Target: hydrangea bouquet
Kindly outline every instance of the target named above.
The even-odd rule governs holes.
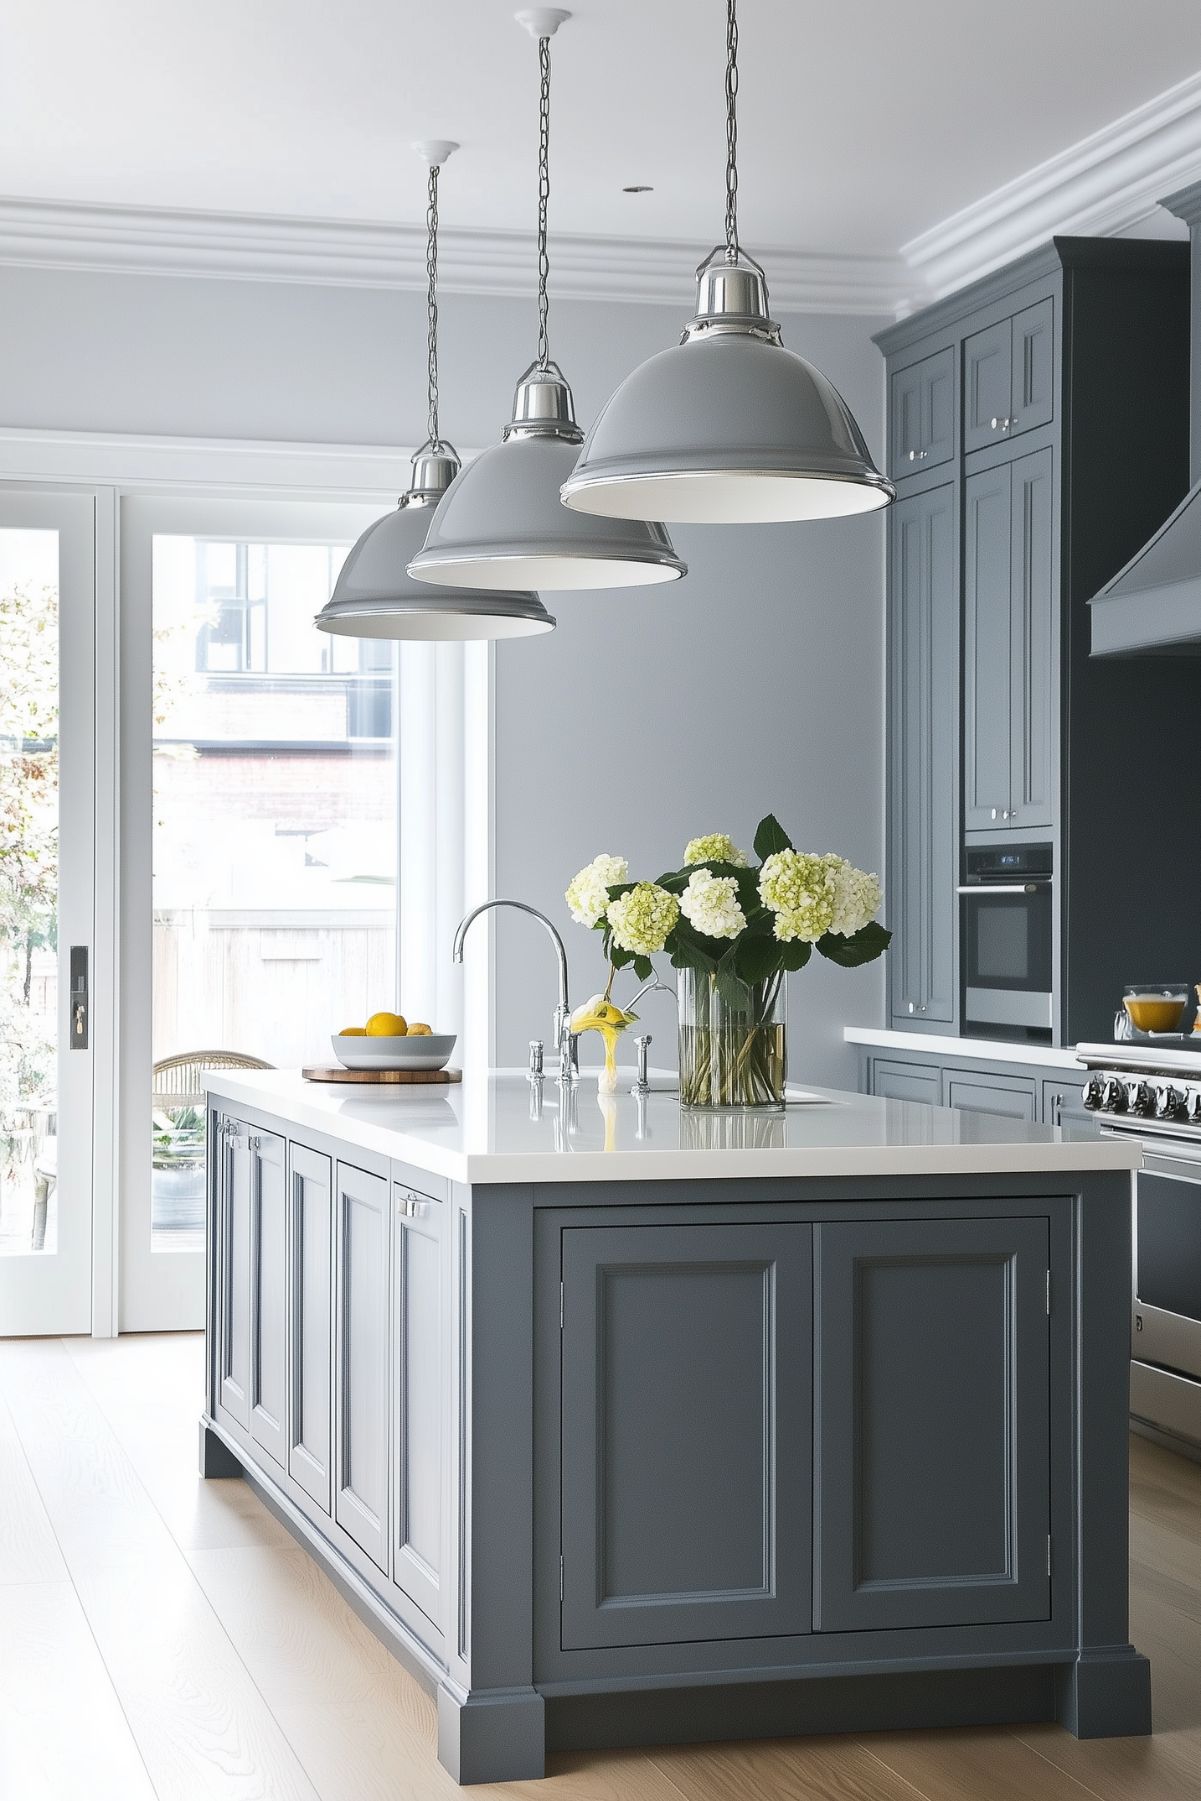
[[[653,975],[652,957],[665,950],[679,973],[681,1098],[685,1105],[783,1105],[785,1073],[784,977],[808,964],[814,950],[836,964],[851,968],[875,959],[889,946],[891,934],[875,919],[883,899],[877,878],[837,855],[797,851],[773,815],[761,821],[754,838],[755,864],[722,832],[695,838],[685,848],[683,866],[652,881],[631,882],[626,859],[602,853],[575,875],[565,895],[575,921],[601,933],[610,969],[604,1000],[608,1003],[617,970],[629,966],[645,981]]]

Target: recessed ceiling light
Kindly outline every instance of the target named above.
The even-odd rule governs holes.
[[[622,192],[629,194],[640,194],[654,191],[653,186],[646,184],[631,184],[623,187]]]

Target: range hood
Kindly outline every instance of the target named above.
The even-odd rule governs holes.
[[[1190,490],[1158,531],[1091,601],[1091,656],[1201,654],[1201,182],[1167,198],[1160,204],[1189,224],[1191,248]]]

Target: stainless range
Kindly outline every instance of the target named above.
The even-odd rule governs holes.
[[[1077,1046],[1077,1055],[1087,1072],[1082,1099],[1106,1134],[1138,1136],[1144,1147],[1144,1164],[1136,1179],[1131,1399],[1132,1414],[1178,1446],[1201,1454],[1201,1037],[1194,1040],[1142,1040]]]

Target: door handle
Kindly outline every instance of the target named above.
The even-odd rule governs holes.
[[[90,1009],[89,986],[89,948],[85,945],[71,945],[69,954],[70,1010],[69,1048],[73,1050],[87,1049],[89,1045],[89,1023]]]

